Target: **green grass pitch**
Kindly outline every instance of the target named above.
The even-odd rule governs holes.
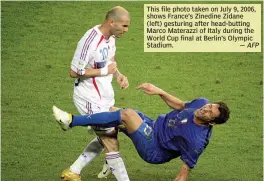
[[[141,82],[151,82],[183,100],[191,100],[197,97],[206,97],[213,101],[223,100],[228,103],[231,109],[231,118],[227,124],[215,127],[212,135],[210,144],[200,158],[196,167],[190,175],[189,181],[261,181],[263,177],[263,136],[262,132],[263,124],[263,58],[262,53],[143,53],[143,46],[143,13],[144,2],[5,2],[1,1],[1,36],[2,40],[1,45],[2,94],[1,99],[1,180],[6,181],[58,181],[61,171],[69,166],[79,155],[94,136],[87,134],[86,128],[76,128],[66,132],[61,131],[53,117],[51,108],[53,104],[73,113],[77,113],[72,100],[73,79],[68,76],[69,67],[78,41],[88,29],[97,24],[102,23],[107,10],[116,5],[120,5],[128,9],[131,13],[132,20],[129,32],[116,42],[117,46],[116,60],[120,71],[129,78],[130,86],[128,90],[121,90],[114,80],[114,86],[116,94],[116,107],[129,107],[140,110],[154,119],[161,113],[170,111],[159,97],[145,95],[134,88]],[[177,159],[162,165],[150,165],[141,160],[129,139],[120,133],[120,151],[126,165],[131,181],[164,181],[173,180],[178,172],[181,165],[181,160]],[[103,153],[82,171],[82,181],[98,181],[96,177],[102,166],[104,158]],[[114,181],[112,176],[107,180]]]

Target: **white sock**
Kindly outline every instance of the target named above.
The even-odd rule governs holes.
[[[129,178],[127,173],[126,168],[122,159],[120,156],[119,152],[108,152],[110,153],[106,153],[106,159],[111,171],[112,171],[115,176],[117,180],[118,181],[129,181]]]
[[[86,166],[98,155],[104,150],[103,146],[102,146],[97,137],[91,141],[87,146],[84,151],[78,158],[70,167],[70,170],[75,173],[80,174],[81,170]]]

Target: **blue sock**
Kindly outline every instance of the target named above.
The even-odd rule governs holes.
[[[121,114],[119,109],[118,111],[114,112],[106,112],[98,113],[90,115],[76,116],[74,115],[71,122],[70,127],[79,126],[83,126],[92,125],[106,127],[115,127],[121,124]]]

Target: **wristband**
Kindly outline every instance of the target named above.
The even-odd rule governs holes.
[[[103,67],[105,68],[101,68],[100,71],[100,75],[103,76],[108,75],[108,67]]]

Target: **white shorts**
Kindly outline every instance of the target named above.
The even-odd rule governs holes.
[[[100,106],[98,105],[85,100],[79,97],[74,95],[73,98],[74,104],[76,108],[81,115],[89,115],[102,112],[109,112],[110,108],[111,107],[106,107]],[[109,128],[105,128],[96,126],[92,126],[92,127],[96,134],[100,135],[101,134],[107,134],[111,132],[116,128],[113,127]]]

